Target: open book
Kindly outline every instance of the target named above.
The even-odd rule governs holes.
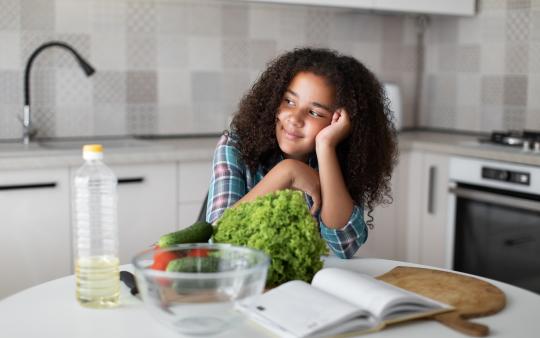
[[[360,273],[336,268],[324,268],[315,275],[311,284],[300,281],[289,281],[259,296],[251,303],[239,303],[238,308],[254,321],[281,337],[317,337],[339,335],[353,332],[357,333],[380,330],[387,324],[423,317],[452,310],[453,307],[391,285]]]

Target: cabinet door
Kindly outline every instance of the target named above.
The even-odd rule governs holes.
[[[404,259],[410,262],[419,263],[448,269],[448,247],[450,243],[448,239],[447,215],[448,203],[448,168],[449,160],[447,155],[429,153],[418,151],[412,151],[400,156],[405,173],[403,183],[400,188],[403,208],[405,211],[400,218],[406,221],[402,226],[405,231],[402,236],[405,240]]]
[[[3,271],[0,284],[0,299],[6,296],[29,287],[70,274],[72,270],[71,232],[70,228],[69,169],[0,171],[0,221],[2,234],[0,238],[0,265]]]
[[[403,165],[406,165],[406,179],[401,187],[405,192],[406,197],[404,201],[406,212],[406,234],[405,238],[406,242],[405,257],[408,262],[420,263],[421,245],[421,232],[422,228],[421,224],[422,216],[421,212],[425,204],[423,194],[425,177],[423,177],[423,153],[418,151],[412,151],[400,156],[405,158]]]
[[[111,167],[119,179],[118,190],[118,211],[120,258],[121,264],[129,263],[135,254],[144,250],[157,241],[161,235],[174,231],[176,227],[177,201],[176,189],[177,183],[175,163],[166,163],[162,164],[151,164],[117,165]]]
[[[421,242],[420,263],[443,268],[451,268],[447,266],[447,248],[448,244],[447,231],[448,180],[448,167],[449,163],[448,156],[429,153],[424,153],[422,175],[424,179],[422,197],[421,217],[420,244]]]
[[[179,228],[184,228],[196,221],[203,202],[207,193],[212,173],[212,160],[208,159],[207,161],[185,162],[181,162],[179,165],[179,182],[178,186],[179,206],[178,224]]]
[[[375,208],[372,214],[374,219],[374,228],[369,230],[368,240],[358,251],[356,255],[363,257],[369,257],[399,260],[401,255],[401,243],[402,239],[399,235],[401,225],[400,216],[400,182],[402,179],[401,160],[394,170],[391,181],[392,193],[392,204],[379,205]],[[364,220],[368,221],[369,217],[365,209]]]

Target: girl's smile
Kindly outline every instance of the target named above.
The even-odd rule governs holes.
[[[284,131],[287,139],[292,140],[296,140],[303,137],[298,133],[293,131],[291,132],[284,128]]]
[[[306,161],[308,157],[315,149],[315,138],[320,131],[331,123],[333,112],[332,107],[334,107],[334,88],[327,83],[326,79],[313,73],[307,72],[300,72],[294,77],[285,93],[279,108],[276,121],[276,137],[280,148],[286,158],[291,158]]]

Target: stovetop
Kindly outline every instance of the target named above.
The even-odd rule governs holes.
[[[482,138],[478,140],[481,143],[513,148],[525,152],[529,151],[537,153],[540,153],[540,131],[525,130],[521,131],[493,131],[489,138]]]

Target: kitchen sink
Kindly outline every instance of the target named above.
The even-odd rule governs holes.
[[[26,152],[31,151],[42,150],[42,149],[39,144],[35,143],[30,144],[16,143],[0,143],[0,152],[6,152],[10,153],[15,152]]]
[[[0,142],[0,153],[11,156],[14,155],[19,154],[23,155],[29,152],[41,151],[66,150],[78,150],[82,151],[82,147],[86,144],[94,144],[94,143],[103,145],[105,151],[110,150],[115,150],[139,148],[149,148],[163,145],[150,141],[133,138],[101,139],[97,139],[55,140],[41,140],[32,142],[29,144],[24,144],[17,142]]]
[[[157,144],[147,141],[130,138],[124,139],[105,139],[83,140],[52,140],[39,143],[39,146],[46,149],[53,149],[64,150],[81,149],[86,144],[101,144],[105,150],[109,149],[128,148],[152,147]]]

